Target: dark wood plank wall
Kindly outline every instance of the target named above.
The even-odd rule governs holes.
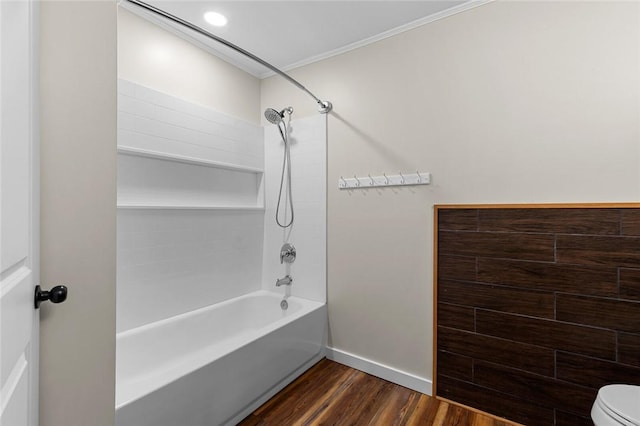
[[[436,395],[529,425],[591,425],[590,410],[599,387],[611,383],[640,384],[640,208],[454,208],[438,207]]]

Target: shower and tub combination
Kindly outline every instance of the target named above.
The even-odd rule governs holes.
[[[324,356],[327,323],[326,302],[326,114],[296,119],[292,108],[265,110],[265,127],[250,123],[130,81],[119,80],[118,193],[118,248],[116,390],[116,426],[234,425]],[[329,111],[330,104],[319,100],[319,105]]]

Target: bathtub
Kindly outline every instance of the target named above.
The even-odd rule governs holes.
[[[205,426],[235,424],[324,356],[324,342],[326,327],[326,304],[294,297],[288,298],[289,308],[283,311],[280,306],[281,296],[267,291],[259,291],[208,307],[117,334],[116,391],[116,426]]]

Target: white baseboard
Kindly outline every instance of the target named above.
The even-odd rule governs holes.
[[[431,396],[432,394],[432,381],[394,368],[383,364],[378,363],[338,349],[326,347],[326,357],[331,360],[348,366],[383,379],[408,388]]]

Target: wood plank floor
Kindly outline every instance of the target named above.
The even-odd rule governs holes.
[[[511,426],[515,424],[491,417],[411,390],[326,359],[323,359],[242,421],[239,426],[275,425],[279,426],[308,425],[386,425],[483,426]]]

